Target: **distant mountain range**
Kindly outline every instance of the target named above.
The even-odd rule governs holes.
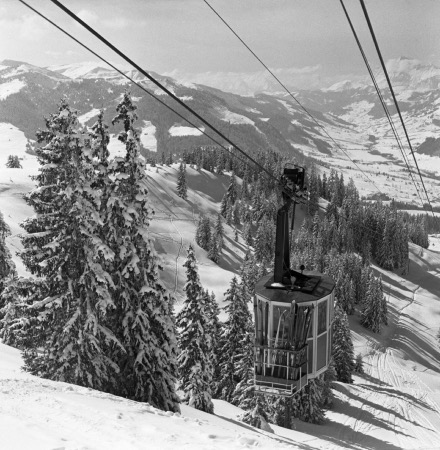
[[[314,157],[317,163],[327,167],[336,166],[342,171],[354,166],[348,159],[365,165],[366,170],[381,172],[380,166],[387,165],[387,171],[394,167],[397,173],[405,168],[376,93],[370,80],[365,77],[353,76],[322,89],[305,89],[292,91],[301,106],[280,88],[273,79],[258,74],[242,75],[201,74],[197,77],[187,78],[174,72],[179,79],[153,73],[166,87],[239,145],[250,152],[263,151],[269,148],[293,155],[302,163],[308,157]],[[28,139],[34,139],[36,129],[44,127],[43,116],[54,112],[61,98],[66,97],[71,105],[79,111],[80,121],[85,125],[91,125],[100,109],[104,109],[108,123],[115,113],[115,107],[125,89],[130,88],[138,107],[139,126],[145,151],[178,153],[193,146],[213,144],[209,139],[136,86],[132,86],[121,74],[99,62],[40,67],[18,61],[6,60],[0,63],[0,122],[10,123],[23,131]],[[387,65],[414,148],[420,147],[420,166],[428,177],[440,177],[438,134],[440,130],[440,68],[402,57],[388,61]],[[189,119],[203,131],[212,134],[204,125],[185,111],[136,70],[129,70],[128,75],[145,86],[148,91]],[[315,67],[300,73],[291,72],[286,82],[289,87],[297,77],[316,75]],[[383,93],[392,114],[396,114],[388,90],[384,88]],[[385,78],[377,72],[380,86],[385,87]],[[328,138],[327,133],[337,142],[337,146]],[[111,133],[116,133],[117,129],[110,128]],[[240,95],[229,90],[246,94]]]

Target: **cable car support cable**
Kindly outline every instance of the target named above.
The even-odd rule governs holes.
[[[285,85],[274,73],[261,59],[245,42],[216,10],[209,4],[207,0],[203,0],[204,2],[225,25],[237,38],[268,72],[286,92],[299,106],[312,120],[316,125],[322,129],[327,136],[339,150],[343,152],[352,163],[356,166],[358,170],[364,174],[366,178],[370,181],[381,194],[383,193],[374,182],[358,165],[349,155],[335,140],[328,132],[326,128],[322,124],[318,122],[312,114],[302,104],[292,93]]]
[[[198,130],[224,150],[228,152],[233,157],[237,159],[247,166],[249,167],[249,163],[248,163],[237,155],[233,153],[229,149],[207,133],[160,99],[135,80],[119,69],[103,57],[62,28],[23,0],[17,0],[56,28],[74,41],[102,61],[108,65],[124,77],[143,90],[143,91],[169,110],[175,113],[179,117]],[[241,152],[255,164],[264,171],[265,174],[278,183],[280,180],[255,161],[243,151]],[[299,198],[292,196],[291,191],[288,191],[281,187],[282,192],[293,200],[295,205]],[[358,225],[363,228],[379,236],[379,234],[376,230],[361,224]],[[309,202],[316,206],[324,212],[327,212],[327,208],[316,202]],[[239,148],[234,144],[232,144],[234,148]]]
[[[388,72],[383,59],[370,19],[365,5],[364,0],[360,0],[361,6],[371,34],[378,55],[391,93],[405,134],[406,138],[418,172],[429,206],[430,206],[432,215],[434,216],[433,208],[431,203],[417,162],[411,142],[402,116],[389,76]]]
[[[424,203],[410,168],[408,160],[403,147],[402,143],[398,134],[390,113],[387,106],[382,93],[379,87],[375,76],[371,68],[371,66],[361,44],[350,17],[346,8],[344,4],[343,0],[339,0],[342,7],[350,27],[370,76],[383,108],[393,133],[396,140],[404,161],[409,172],[413,184],[414,184],[416,191],[423,206]]]

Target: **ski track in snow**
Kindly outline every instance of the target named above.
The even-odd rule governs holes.
[[[351,428],[350,442],[355,442],[358,448],[371,448],[368,440],[370,436],[374,436],[375,428],[381,429],[385,428],[387,437],[383,448],[387,448],[387,441],[396,449],[440,449],[440,409],[437,403],[428,395],[433,392],[427,384],[423,382],[415,369],[411,370],[403,366],[396,357],[396,351],[392,346],[399,326],[403,326],[401,321],[406,313],[417,301],[417,292],[421,286],[417,286],[411,293],[405,304],[398,312],[397,322],[394,332],[390,337],[389,342],[391,346],[384,346],[370,339],[367,340],[368,355],[364,361],[367,378],[366,383],[351,385],[351,393],[355,392],[360,403],[356,417],[348,417],[343,425]],[[347,439],[344,428],[340,426],[338,435],[342,442]]]

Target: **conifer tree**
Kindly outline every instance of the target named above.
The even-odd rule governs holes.
[[[3,215],[0,210],[0,296],[6,282],[7,278],[15,275],[15,265],[12,260],[10,252],[6,244],[6,237],[11,234],[9,226],[5,222]],[[1,308],[1,302],[0,305]]]
[[[220,213],[225,219],[228,211],[228,209],[230,209],[229,201],[226,192],[222,198],[222,199],[220,207]]]
[[[196,261],[193,248],[190,244],[188,251],[188,255],[184,265],[186,269],[187,281],[184,288],[185,298],[183,307],[176,319],[176,325],[179,330],[179,345],[180,353],[178,358],[180,378],[180,388],[183,392],[183,402],[195,408],[209,413],[213,413],[213,404],[211,398],[211,388],[213,369],[211,356],[212,352],[212,312],[209,298],[203,290],[198,274]]]
[[[111,123],[123,125],[117,138],[125,145],[126,151],[125,157],[116,157],[109,166],[108,179],[113,181],[104,219],[106,241],[115,255],[110,265],[113,283],[112,294],[115,305],[110,324],[123,348],[112,347],[112,357],[118,364],[119,372],[118,381],[113,390],[117,394],[134,400],[147,402],[163,410],[179,411],[178,398],[175,392],[175,384],[177,372],[177,346],[173,318],[173,307],[172,298],[160,280],[158,259],[151,240],[148,229],[153,212],[149,204],[145,163],[139,152],[140,146],[139,136],[134,127],[134,122],[137,118],[129,92],[125,92],[123,98],[117,107],[117,114]]]
[[[209,217],[200,216],[198,224],[196,231],[196,242],[199,246],[205,250],[209,251],[211,244],[212,239],[211,224]]]
[[[248,288],[246,281],[242,277],[242,281],[239,287],[243,310],[242,319],[242,330],[243,336],[240,343],[241,344],[234,359],[235,363],[235,378],[239,381],[234,390],[232,397],[232,402],[247,412],[240,416],[240,420],[258,428],[264,428],[268,420],[267,414],[265,410],[265,401],[255,392],[254,379],[254,354],[253,347],[254,333],[251,315],[244,309],[251,300],[251,293]]]
[[[311,423],[320,424],[324,422],[324,412],[322,406],[323,401],[322,400],[321,387],[318,379],[311,379],[303,389],[294,397],[294,401],[296,401],[295,409],[293,412],[293,416],[297,416],[300,420]]]
[[[226,218],[229,212],[230,216],[231,214],[231,218],[228,222],[228,224],[232,224],[232,209],[238,197],[238,191],[236,179],[234,173],[231,173],[230,183],[225,194],[222,199],[221,205],[221,209],[220,211],[222,216]]]
[[[226,214],[226,223],[230,226],[232,227],[233,223],[233,208],[229,202],[227,207]]]
[[[250,314],[246,300],[243,296],[236,277],[234,276],[226,293],[224,310],[228,316],[224,325],[224,329],[222,339],[221,358],[219,363],[221,373],[217,392],[217,396],[222,399],[228,401],[232,401],[234,391],[238,382],[236,374],[236,364],[246,333],[246,325],[250,320]]]
[[[255,240],[255,255],[257,262],[261,262],[272,258],[274,243],[275,227],[273,223],[265,215],[260,221]]]
[[[376,279],[371,271],[370,271],[368,279],[368,286],[364,303],[362,306],[361,315],[361,324],[376,333],[380,333],[381,326],[386,320],[386,302],[384,299],[380,281]]]
[[[322,387],[321,398],[322,396],[322,407],[327,408],[331,408],[333,404],[334,396],[332,389],[333,382],[337,380],[337,375],[335,369],[333,360],[331,360],[328,366],[328,369],[323,373],[325,374],[320,375],[320,379]]]
[[[45,295],[34,302],[31,307],[38,313],[40,348],[25,352],[25,368],[32,373],[43,377],[101,389],[112,383],[117,371],[117,366],[107,355],[109,345],[119,345],[118,341],[105,325],[106,317],[114,306],[110,293],[111,278],[102,265],[102,256],[113,257],[101,240],[98,228],[100,223],[100,192],[93,187],[95,171],[92,153],[84,150],[84,135],[79,132],[76,112],[71,110],[66,102],[62,101],[57,112],[46,119],[46,130],[37,133],[38,142],[45,146],[36,150],[41,172],[33,178],[37,183],[37,189],[28,194],[26,198],[37,214],[22,224],[27,233],[22,239],[24,249],[21,256],[30,273],[45,280]]]
[[[332,353],[333,357],[334,366],[337,376],[337,380],[346,383],[352,383],[352,375],[354,368],[354,349],[351,337],[346,313],[337,305],[335,309],[335,313],[333,325]]]
[[[365,373],[364,372],[362,356],[359,352],[356,356],[354,370],[354,372],[361,374]]]
[[[34,352],[43,347],[45,334],[44,325],[38,320],[39,312],[29,307],[46,296],[47,292],[47,287],[43,280],[28,279],[15,276],[9,276],[5,284],[3,291],[0,295],[0,337],[5,344],[21,349],[25,355]]]
[[[313,217],[318,211],[319,189],[318,183],[318,179],[315,167],[313,166],[310,174],[308,186],[308,209],[309,215]]]
[[[217,383],[220,377],[220,369],[219,365],[221,346],[222,324],[219,319],[220,310],[215,298],[214,292],[210,293],[206,290],[204,294],[208,312],[210,328],[209,331],[209,335],[211,339],[211,349],[210,358],[213,368],[211,382],[211,392],[214,393],[217,391]]]
[[[221,252],[223,248],[224,244],[224,232],[221,214],[217,214],[217,219],[215,225],[214,234],[214,238],[217,242],[217,244],[219,252]]]
[[[243,226],[243,238],[245,242],[248,246],[252,246],[253,245],[253,241],[251,225],[249,222],[245,222]]]
[[[177,184],[177,188],[178,196],[185,200],[187,200],[187,194],[186,173],[186,165],[182,162],[181,162],[179,167],[179,171]]]
[[[214,238],[212,238],[210,242],[210,245],[208,253],[208,258],[212,260],[213,262],[217,264],[219,261],[220,256],[219,255],[219,251],[217,243],[217,240]]]
[[[18,157],[19,156],[13,155],[9,155],[6,163],[6,167],[9,168],[22,168],[22,166]]]

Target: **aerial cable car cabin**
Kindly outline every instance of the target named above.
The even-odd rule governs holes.
[[[257,392],[270,395],[292,396],[306,386],[307,382],[327,370],[331,356],[331,338],[334,308],[334,281],[328,276],[322,273],[307,271],[301,266],[300,272],[290,269],[289,211],[293,202],[292,230],[293,226],[295,206],[304,196],[304,167],[284,168],[283,183],[283,196],[284,204],[279,210],[277,216],[276,241],[274,273],[261,278],[256,284],[254,301],[255,335],[254,353],[255,385]]]

